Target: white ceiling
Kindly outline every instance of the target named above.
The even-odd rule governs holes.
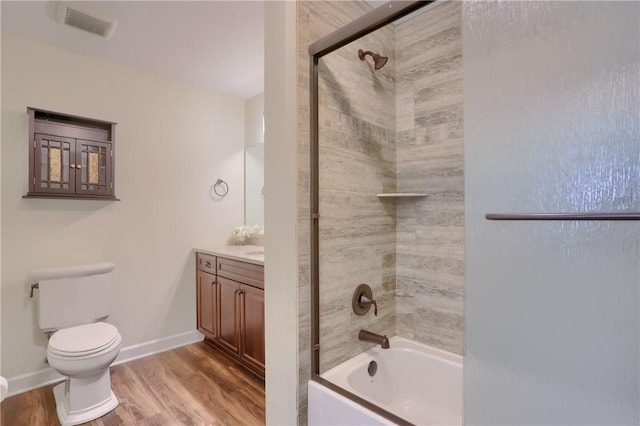
[[[2,29],[61,48],[196,85],[210,88],[247,99],[263,91],[264,83],[264,2],[258,1],[92,1],[69,2],[72,6],[101,18],[118,19],[118,25],[112,37],[108,39],[55,22],[56,1],[11,1],[1,0],[0,4]]]

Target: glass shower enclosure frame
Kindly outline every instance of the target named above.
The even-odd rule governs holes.
[[[430,4],[434,1],[390,1],[309,45],[308,51],[310,59],[310,195],[310,213],[311,225],[310,246],[311,332],[311,380],[320,384],[380,415],[400,425],[411,425],[407,421],[345,390],[320,376],[320,284],[319,239],[319,93],[319,60],[324,56],[342,47]]]

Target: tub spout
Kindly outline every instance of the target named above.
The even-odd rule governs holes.
[[[386,335],[381,335],[365,330],[360,330],[358,336],[359,340],[374,343],[381,345],[382,349],[386,349],[390,348],[389,340]]]

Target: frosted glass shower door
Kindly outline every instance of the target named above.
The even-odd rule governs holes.
[[[465,425],[538,425],[581,424],[618,425],[639,423],[640,265],[640,221],[487,221],[485,213],[612,212],[640,211],[640,2],[464,2],[464,14],[465,261]]]

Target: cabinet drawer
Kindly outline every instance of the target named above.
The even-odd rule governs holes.
[[[217,258],[217,274],[223,277],[259,288],[264,289],[264,266],[223,258]]]
[[[201,253],[197,253],[197,266],[198,270],[210,273],[216,275],[216,257],[214,256]]]

